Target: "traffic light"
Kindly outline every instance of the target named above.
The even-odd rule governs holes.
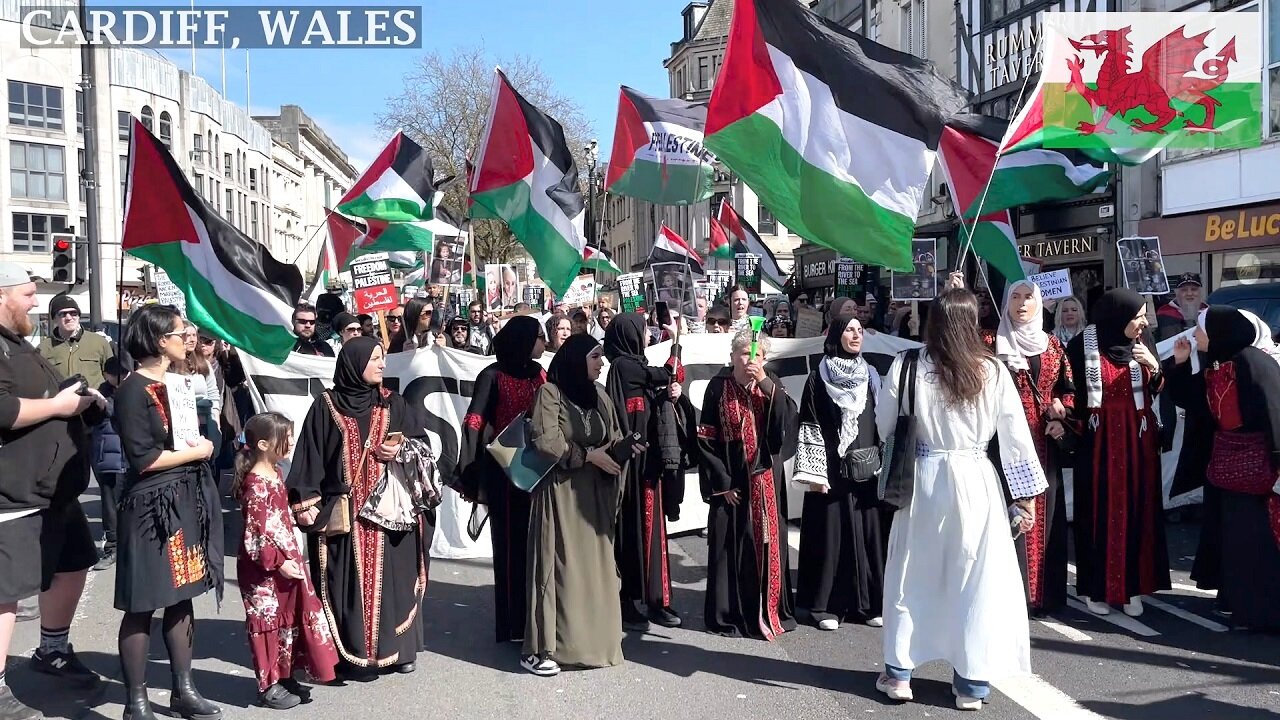
[[[53,235],[53,242],[52,272],[51,279],[52,283],[59,283],[71,285],[75,283],[74,270],[76,250],[74,236],[66,235]]]

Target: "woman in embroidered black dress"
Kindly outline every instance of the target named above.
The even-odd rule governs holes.
[[[884,568],[894,508],[878,500],[875,472],[879,467],[878,438],[875,423],[875,400],[880,388],[880,375],[862,356],[863,329],[859,319],[849,319],[845,325],[831,324],[824,345],[825,357],[808,378],[800,402],[800,426],[794,481],[807,489],[802,509],[796,606],[808,611],[821,630],[836,630],[842,620],[865,622],[876,627],[883,626],[882,607]]]
[[[1107,615],[1111,605],[1123,605],[1125,613],[1135,617],[1142,613],[1141,596],[1171,588],[1162,503],[1158,426],[1152,403],[1164,382],[1149,331],[1145,300],[1132,290],[1114,289],[1104,294],[1093,308],[1094,323],[1070,342],[1067,352],[1076,386],[1074,421],[1079,435],[1074,476],[1074,531],[1078,594],[1085,600],[1091,613]]]
[[[795,627],[787,545],[785,539],[787,517],[784,460],[795,451],[796,407],[777,378],[763,370],[771,340],[760,337],[758,355],[751,361],[751,333],[748,328],[733,337],[731,365],[712,378],[707,387],[697,432],[702,461],[702,495],[710,506],[708,521],[708,560],[705,620],[708,631],[729,636],[744,636],[768,640]]]
[[[139,366],[116,390],[113,421],[129,466],[120,496],[115,607],[125,613],[119,629],[118,648],[127,695],[124,717],[128,720],[154,720],[145,681],[153,611],[163,609],[163,632],[173,680],[170,708],[175,714],[199,720],[217,720],[222,711],[199,694],[193,683],[191,671],[194,615],[191,600],[213,588],[221,601],[224,554],[219,493],[207,466],[214,447],[206,437],[188,442],[189,446],[175,447],[170,404],[164,378],[171,364],[185,362],[182,317],[169,306],[147,305],[131,315],[125,338],[126,348]]]
[[[682,370],[674,358],[662,367],[649,366],[645,353],[648,335],[643,318],[635,312],[616,315],[605,332],[604,353],[611,363],[606,382],[624,436],[638,430],[650,445],[649,450],[627,462],[623,474],[623,495],[616,548],[621,585],[621,606],[624,628],[633,631],[647,631],[650,620],[668,628],[681,625],[681,617],[672,609],[666,523],[677,518],[684,493],[684,467],[678,428],[692,426],[692,406],[680,397]],[[672,334],[675,327],[668,326],[665,331]]]
[[[290,503],[299,527],[306,533],[312,579],[329,620],[341,661],[340,670],[347,676],[368,676],[372,670],[394,667],[397,672],[412,672],[421,641],[419,607],[427,584],[430,529],[420,493],[409,493],[411,505],[387,514],[382,482],[387,464],[415,465],[418,459],[430,461],[430,451],[420,439],[426,434],[402,396],[382,386],[386,354],[375,338],[358,337],[344,344],[337,358],[333,387],[314,402],[300,429],[287,483]],[[401,433],[404,439],[387,441],[390,433]]]
[[[495,635],[498,642],[523,641],[526,618],[526,576],[528,533],[531,501],[530,494],[514,486],[486,449],[488,444],[517,417],[531,410],[537,390],[546,382],[546,373],[538,361],[545,349],[541,325],[533,316],[516,316],[511,318],[492,339],[496,363],[484,369],[475,380],[472,398],[464,423],[458,471],[458,489],[465,497],[487,506],[492,544],[495,603]]]
[[[996,355],[1011,372],[1049,488],[1035,503],[1035,521],[1030,530],[1014,541],[1027,590],[1028,604],[1033,614],[1042,614],[1061,609],[1066,603],[1068,544],[1068,529],[1057,441],[1065,437],[1067,415],[1075,406],[1075,387],[1064,347],[1056,336],[1044,331],[1043,302],[1039,286],[1023,279],[1008,286],[1005,307],[992,343]]]
[[[1201,552],[1216,550],[1218,557],[1211,559],[1221,565],[1219,600],[1237,626],[1258,630],[1280,630],[1280,484],[1276,474],[1280,464],[1280,357],[1271,341],[1270,328],[1252,315],[1228,306],[1213,306],[1200,313],[1196,340],[1207,367],[1197,374],[1190,366],[1191,346],[1185,339],[1176,342],[1168,380],[1170,395],[1191,414],[1211,418],[1215,432],[1209,453],[1197,456],[1211,485],[1219,491],[1216,520],[1206,518],[1205,529],[1218,535],[1217,542],[1201,542]]]

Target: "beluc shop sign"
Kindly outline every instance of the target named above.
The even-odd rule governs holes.
[[[1274,245],[1280,242],[1280,204],[1271,203],[1263,205],[1165,218],[1152,218],[1142,221],[1139,227],[1140,234],[1160,236],[1163,251],[1166,255],[1233,250]]]

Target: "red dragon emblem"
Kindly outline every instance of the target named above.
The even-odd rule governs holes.
[[[1208,46],[1205,40],[1211,30],[1188,38],[1183,25],[1143,52],[1140,70],[1129,71],[1134,49],[1129,37],[1132,27],[1127,26],[1116,30],[1105,30],[1070,42],[1077,52],[1084,53],[1091,51],[1098,57],[1106,56],[1099,71],[1095,89],[1085,84],[1082,75],[1084,62],[1080,55],[1066,59],[1071,75],[1066,92],[1078,92],[1089,104],[1095,122],[1080,122],[1076,129],[1085,134],[1115,134],[1108,125],[1113,117],[1119,117],[1135,132],[1166,133],[1169,125],[1180,117],[1184,118],[1182,126],[1186,132],[1217,132],[1214,123],[1216,108],[1222,104],[1207,93],[1228,79],[1228,63],[1237,60],[1235,38],[1231,38],[1216,55],[1197,66],[1196,59]],[[1204,121],[1197,123],[1172,105],[1174,99],[1204,108]],[[1126,118],[1127,114],[1139,107],[1155,119]]]

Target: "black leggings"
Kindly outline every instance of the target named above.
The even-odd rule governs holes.
[[[127,687],[133,688],[145,685],[146,671],[151,630],[151,622],[154,611],[125,613],[120,626],[118,640],[118,648],[124,680]],[[190,674],[192,665],[194,630],[194,616],[191,600],[186,600],[163,609],[163,638],[169,655],[171,671],[175,677]]]

